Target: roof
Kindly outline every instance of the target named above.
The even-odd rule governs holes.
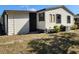
[[[74,15],[74,13],[69,10],[69,9],[62,5],[63,6],[57,6],[49,8],[45,8],[37,11],[38,12],[43,11],[54,10],[60,8],[62,8],[69,12],[70,14]]]
[[[79,14],[74,15],[77,16],[79,16]]]
[[[8,11],[13,12],[13,11],[20,12],[35,12],[33,13],[37,12],[35,11],[24,10],[4,10],[4,12],[10,12]]]
[[[77,14],[73,17],[78,18],[79,18],[79,14]]]
[[[62,5],[60,6],[56,6],[48,8],[40,9],[42,10],[35,11],[23,10],[4,10],[4,12],[12,11],[21,12],[30,12],[34,13],[43,11],[54,10],[59,8],[63,8],[64,9],[71,14],[74,15],[74,13],[69,10],[69,9]]]
[[[25,12],[36,13],[38,11],[34,11],[24,10],[4,10],[1,16],[1,17],[6,13],[10,11],[11,12],[16,12],[14,11],[19,12]]]

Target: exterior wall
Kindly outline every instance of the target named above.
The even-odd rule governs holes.
[[[72,15],[62,8],[58,8],[60,9],[57,9],[45,11],[45,16],[46,26],[45,24],[46,29],[49,29],[50,27],[52,30],[55,25],[60,26],[61,25],[68,26],[72,26],[74,23],[74,19],[73,15]],[[56,14],[61,14],[61,23],[59,24],[56,23]],[[55,22],[50,23],[49,21],[50,21],[49,13],[50,14],[54,15],[53,14],[55,15]],[[68,15],[71,16],[71,23],[67,23],[67,17]]]
[[[42,12],[38,12],[37,15],[37,29],[41,29],[44,30],[45,28],[45,21],[39,21],[39,13],[43,13]]]
[[[14,11],[16,12],[8,12],[8,35],[12,35],[21,34],[25,34],[29,32],[29,13],[25,12],[18,12]]]

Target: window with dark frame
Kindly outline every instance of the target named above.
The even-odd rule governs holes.
[[[71,17],[69,16],[67,16],[67,23],[71,23]]]
[[[39,21],[44,21],[44,13],[39,13]]]
[[[61,23],[61,15],[60,14],[56,14],[56,23]]]

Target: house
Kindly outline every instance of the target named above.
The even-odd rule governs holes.
[[[64,6],[59,6],[57,7],[44,9],[37,11],[37,29],[40,29],[42,30],[49,29],[47,30],[52,29],[55,27],[53,26],[58,26],[63,25],[69,27],[71,27],[74,23],[74,14]]]
[[[57,6],[59,7],[50,8],[46,8],[41,10],[35,11],[37,12],[33,11],[29,11],[15,10],[5,10],[2,15],[0,21],[1,26],[3,34],[9,35],[24,34],[34,31],[39,30],[44,30],[48,29],[46,30],[52,29],[55,27],[53,26],[58,26],[62,25],[71,27],[74,23],[74,14],[70,11],[64,6]]]

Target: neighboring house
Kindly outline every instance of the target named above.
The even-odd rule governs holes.
[[[78,25],[78,29],[79,27],[79,14],[78,14],[74,16],[75,24]]]
[[[61,6],[57,7],[45,9],[40,10],[35,12],[33,11],[27,11],[13,10],[5,10],[2,15],[1,18],[1,20],[0,20],[4,34],[9,35],[24,34],[28,33],[32,31],[36,31],[37,29],[40,30],[52,29],[55,27],[53,26],[58,26],[62,25],[72,27],[70,26],[74,25],[74,14],[65,7],[64,6]]]
[[[51,8],[39,10],[37,13],[37,29],[45,30],[46,29],[53,29],[55,27],[53,26],[58,26],[62,25],[71,27],[74,23],[74,14],[70,11],[64,6],[58,6],[60,7]]]

